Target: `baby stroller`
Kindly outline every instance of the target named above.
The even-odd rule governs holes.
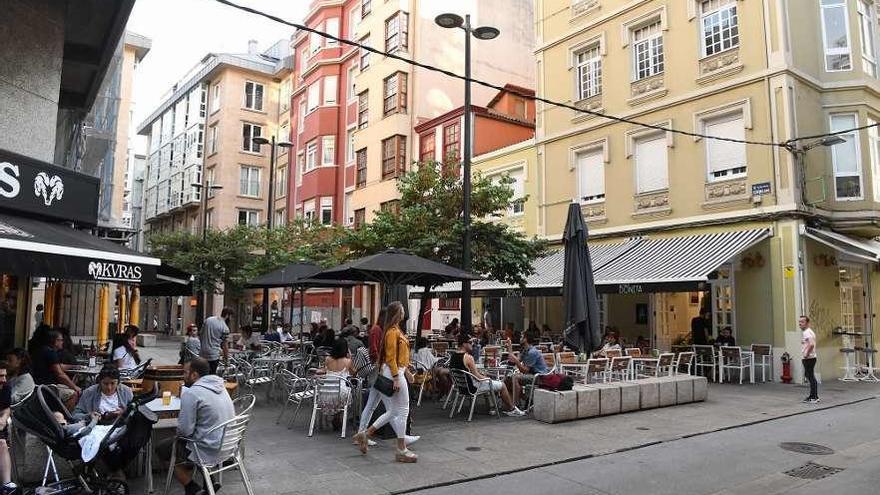
[[[54,454],[67,461],[73,473],[73,478],[61,480],[27,493],[58,495],[92,494],[101,495],[125,495],[130,492],[126,481],[108,479],[107,472],[101,473],[102,466],[112,470],[120,469],[128,464],[148,442],[153,425],[159,418],[144,405],[157,396],[155,391],[135,398],[120,416],[116,418],[97,448],[97,454],[88,463],[82,460],[83,454],[79,441],[91,433],[98,421],[92,419],[85,427],[74,433],[60,424],[53,413],[59,412],[69,424],[75,423],[72,416],[52,389],[46,386],[37,386],[32,393],[12,410],[13,421],[18,427],[35,436],[51,449]]]

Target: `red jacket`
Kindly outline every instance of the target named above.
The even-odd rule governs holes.
[[[369,348],[370,358],[372,363],[377,363],[379,358],[379,351],[383,330],[379,325],[373,325],[369,332]]]

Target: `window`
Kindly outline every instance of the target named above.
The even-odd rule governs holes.
[[[371,0],[362,0],[361,3],[361,18],[365,17],[367,15],[371,12]]]
[[[590,98],[601,94],[602,72],[600,53],[600,47],[597,45],[591,48],[586,49],[575,54],[576,62],[576,76],[577,96],[578,100]]]
[[[335,141],[335,136],[322,136],[322,159],[321,166],[334,166],[336,162]]]
[[[847,8],[846,0],[821,0],[821,12],[826,71],[846,71],[852,68],[851,59]]]
[[[457,163],[460,159],[460,149],[459,145],[460,141],[460,124],[457,122],[443,127],[443,155],[444,163]]]
[[[309,69],[309,48],[304,48],[301,53],[300,59],[301,63],[301,69],[300,80],[303,80],[302,74]]]
[[[356,162],[357,166],[356,173],[356,188],[366,187],[367,177],[367,148],[362,149],[357,151],[356,156]]]
[[[575,155],[577,179],[577,193],[578,201],[584,204],[604,201],[605,197],[605,166],[604,151],[601,147],[593,150],[580,152]]]
[[[357,6],[349,11],[349,15],[348,34],[347,38],[350,40],[356,39],[355,38],[360,21],[360,6]]]
[[[358,229],[362,228],[365,224],[366,216],[366,210],[363,208],[354,211],[354,218],[353,223],[354,229],[358,230]]]
[[[238,209],[238,224],[240,225],[253,226],[251,227],[259,226],[260,222],[260,210],[250,210]]]
[[[382,177],[385,179],[402,175],[405,171],[406,141],[406,137],[402,135],[396,135],[382,141],[382,163],[383,169]]]
[[[347,70],[347,101],[352,101],[356,96],[356,84],[357,66],[351,65]]]
[[[206,183],[208,187],[207,196],[209,199],[214,197],[216,193],[214,188],[210,187],[215,184],[215,170],[213,167],[207,170]]]
[[[289,123],[285,121],[279,128],[279,140],[285,141],[289,141],[291,137],[290,134]],[[279,146],[278,153],[279,157],[284,155],[289,152],[289,148],[284,146]]]
[[[217,125],[212,125],[209,129],[207,146],[209,155],[217,152],[219,147],[219,130]]]
[[[836,198],[840,200],[862,199],[861,186],[861,170],[858,135],[856,131],[837,135],[847,141],[831,148],[834,173]],[[857,114],[837,114],[831,116],[831,132],[837,132],[857,127]]]
[[[873,186],[874,202],[880,202],[880,132],[877,127],[878,121],[869,118],[867,124],[873,126],[868,128],[869,148]]]
[[[712,181],[744,176],[747,172],[746,149],[745,144],[714,139],[706,139],[706,148],[708,179]],[[707,135],[744,140],[745,136],[744,130],[745,126],[742,112],[710,120],[705,123],[704,131]]]
[[[323,101],[325,105],[333,104],[337,104],[337,98],[338,76],[334,75],[326,76],[323,80]]]
[[[400,211],[400,201],[396,199],[380,203],[380,211],[392,214],[393,215],[399,215]]]
[[[388,77],[384,81],[384,115],[386,116],[395,113],[405,113],[407,106],[407,73],[399,72]]]
[[[309,38],[309,49],[311,54],[313,55],[319,51],[322,47],[323,42],[323,38],[315,32],[311,32]]]
[[[315,110],[319,106],[320,102],[320,95],[319,93],[320,89],[318,83],[313,83],[308,87],[307,92],[307,112],[310,113]]]
[[[875,53],[875,32],[873,2],[869,2],[865,0],[858,0],[857,5],[859,18],[862,54],[862,63],[864,72],[873,77],[877,77],[877,71]]]
[[[288,171],[288,167],[284,166],[279,168],[276,172],[276,176],[275,191],[276,198],[281,198],[287,195]]]
[[[285,211],[284,209],[280,209],[275,211],[274,218],[274,225],[279,226],[283,226],[286,224],[285,219]]]
[[[419,136],[419,162],[428,162],[435,161],[435,150],[436,146],[435,137],[436,132],[433,131]]]
[[[322,197],[321,200],[320,214],[320,218],[321,224],[325,225],[329,225],[333,223],[333,197]]]
[[[513,191],[510,205],[507,210],[508,214],[512,216],[522,214],[524,211],[525,199],[525,186],[524,182],[525,178],[524,168],[520,168],[511,171],[507,174],[513,181],[510,185]]]
[[[299,151],[297,155],[296,169],[295,176],[295,182],[296,186],[301,185],[302,181],[302,175],[305,171],[305,155],[304,151]]]
[[[351,199],[353,193],[349,192],[344,194],[343,217],[343,224],[346,226],[350,226],[353,221],[353,217],[351,209]]]
[[[703,56],[709,56],[739,46],[738,23],[736,4],[736,0],[706,0],[701,3],[702,47]]]
[[[636,188],[638,194],[668,189],[667,150],[667,143],[665,133],[635,141]]]
[[[339,18],[330,18],[326,20],[325,27],[325,32],[330,35],[335,37],[339,37],[340,33],[340,24]],[[326,41],[327,46],[334,46],[338,44],[338,42],[328,38]]]
[[[292,79],[288,77],[282,81],[279,94],[279,108],[281,112],[286,112],[290,108],[291,102],[292,83]]]
[[[309,172],[317,167],[317,143],[314,141],[308,143],[306,147],[305,162],[305,167],[304,171]]]
[[[408,47],[408,13],[400,11],[385,21],[385,51],[391,53],[399,50],[406,51]]]
[[[304,129],[304,122],[307,111],[306,106],[306,100],[301,99],[299,104],[298,125],[298,133],[301,134]]]
[[[211,113],[217,112],[220,108],[221,96],[221,85],[222,84],[218,83],[213,86],[212,91],[212,100]]]
[[[355,129],[349,129],[346,133],[346,156],[345,160],[346,164],[353,163],[355,160],[354,139]]]
[[[664,63],[663,40],[660,20],[657,21],[633,31],[633,51],[634,79],[639,80],[659,74],[664,71]]]
[[[359,66],[361,71],[365,70],[369,67],[370,61],[370,52],[362,48],[360,51]],[[361,45],[369,47],[370,46],[369,39],[369,33],[359,40],[359,42]]]
[[[242,128],[242,136],[243,140],[242,145],[242,150],[249,152],[260,153],[261,150],[260,145],[253,142],[253,138],[260,137],[262,134],[262,127],[258,125],[247,123],[243,123]]]
[[[245,108],[254,110],[263,111],[263,100],[264,88],[263,84],[247,81],[245,84]]]
[[[257,167],[241,165],[240,170],[240,187],[239,194],[243,196],[254,197],[260,197],[260,176],[261,170]]]
[[[367,127],[369,118],[368,91],[364,91],[359,95],[358,100],[358,128],[363,129]]]
[[[315,204],[314,200],[310,200],[305,203],[304,208],[304,219],[307,224],[311,224],[315,217]]]

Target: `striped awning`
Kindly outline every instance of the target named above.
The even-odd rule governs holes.
[[[835,232],[815,228],[807,227],[803,233],[806,237],[832,248],[840,252],[865,261],[874,262],[880,261],[880,242],[872,239],[859,239]]]
[[[707,281],[710,274],[720,266],[742,251],[771,236],[771,232],[769,228],[754,229],[649,239],[644,239],[631,249],[623,253],[608,264],[595,270],[596,285],[672,284],[700,282]]]

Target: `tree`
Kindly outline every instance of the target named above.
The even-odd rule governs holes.
[[[389,206],[378,212],[372,223],[350,233],[347,243],[352,255],[361,256],[375,253],[393,247],[402,248],[413,254],[454,266],[462,266],[463,217],[462,213],[463,191],[462,184],[457,175],[448,173],[449,168],[434,162],[420,164],[397,180],[400,193],[399,208]],[[525,277],[532,273],[532,261],[546,254],[547,244],[536,237],[531,239],[502,222],[495,221],[511,204],[513,198],[512,179],[506,176],[496,181],[476,172],[472,178],[471,223],[472,271],[492,279],[520,285],[525,284]],[[422,312],[428,298],[427,289],[422,299]],[[421,330],[421,317],[418,325]]]

